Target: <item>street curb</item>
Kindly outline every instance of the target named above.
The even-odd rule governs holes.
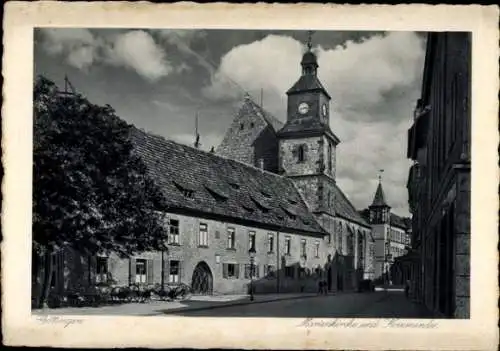
[[[230,307],[247,305],[268,303],[272,302],[298,299],[302,299],[318,297],[330,296],[341,295],[339,294],[331,294],[321,295],[319,294],[317,295],[297,296],[280,298],[265,300],[257,301],[259,300],[250,301],[230,302],[226,304],[214,305],[205,306],[201,307],[185,308],[181,308],[162,311],[159,313],[164,314],[171,314],[179,312],[187,312],[207,310]]]

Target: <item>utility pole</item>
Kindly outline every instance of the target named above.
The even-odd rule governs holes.
[[[200,136],[198,132],[198,111],[196,111],[195,124],[195,141],[194,145],[197,149],[201,146],[200,141]]]

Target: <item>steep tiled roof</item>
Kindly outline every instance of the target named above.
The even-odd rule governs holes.
[[[163,192],[169,208],[195,211],[214,216],[230,217],[242,221],[249,221],[253,223],[286,228],[293,231],[326,234],[307,207],[291,180],[241,163],[155,136],[133,128],[131,134],[131,138],[137,152],[144,161],[152,178]]]
[[[335,205],[334,209],[337,215],[341,217],[357,223],[365,226],[369,226],[366,220],[360,214],[355,208],[342,191],[336,184],[334,187],[335,195],[334,193],[335,202],[334,200]]]
[[[385,199],[385,195],[381,183],[379,183],[371,206],[380,206],[378,207],[384,206],[388,206],[386,201]]]
[[[330,96],[326,90],[323,86],[319,79],[316,75],[302,75],[298,80],[287,92],[287,94],[291,94],[314,90],[322,90],[329,98]]]

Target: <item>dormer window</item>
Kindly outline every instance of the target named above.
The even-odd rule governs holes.
[[[207,190],[217,202],[219,202],[227,200],[229,196],[224,192],[221,190],[209,185],[205,185],[205,187]]]
[[[264,213],[268,213],[271,208],[268,206],[262,201],[260,201],[252,196],[250,196],[251,199],[260,211]]]
[[[193,198],[194,196],[194,190],[187,185],[185,184],[181,184],[181,182],[177,181],[173,181],[174,184],[179,191],[187,198]]]
[[[297,218],[297,214],[290,208],[283,205],[281,205],[282,210],[285,212],[290,220],[296,220]]]
[[[261,194],[267,198],[271,198],[272,197],[271,194],[270,194],[267,192],[263,190],[261,190]]]

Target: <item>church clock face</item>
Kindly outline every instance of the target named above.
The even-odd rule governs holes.
[[[323,104],[322,107],[322,113],[323,117],[326,117],[327,115],[328,109],[326,104]]]
[[[301,114],[306,114],[309,110],[309,105],[307,103],[303,102],[298,106],[298,112]]]

